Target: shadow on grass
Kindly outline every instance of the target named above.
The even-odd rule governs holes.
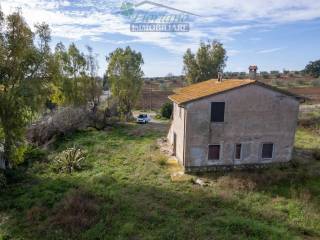
[[[4,239],[142,239],[290,239],[296,236],[303,237],[320,237],[319,233],[311,229],[298,227],[289,224],[284,217],[280,222],[278,216],[267,216],[252,210],[249,206],[241,205],[235,201],[194,186],[192,191],[175,191],[162,187],[121,183],[111,176],[102,175],[86,181],[78,181],[67,176],[58,178],[32,179],[29,185],[11,185],[9,189],[0,195],[0,215],[2,219],[0,227]]]
[[[310,191],[312,197],[305,202],[314,206],[317,202],[316,197],[320,198],[318,169],[315,161],[309,164],[299,164],[294,168],[289,168],[227,173],[218,176],[210,174],[203,175],[218,185],[207,187],[200,187],[189,182],[179,183],[171,183],[167,172],[151,161],[151,157],[146,156],[146,149],[150,148],[155,139],[164,135],[164,127],[157,128],[157,122],[152,125],[121,125],[105,131],[82,132],[76,133],[67,139],[61,140],[57,145],[57,151],[74,144],[87,148],[95,168],[72,175],[57,174],[44,170],[49,164],[44,164],[25,171],[22,176],[14,181],[5,192],[0,193],[0,239],[143,239],[292,239],[296,237],[303,239],[320,239],[319,212],[314,208],[314,215],[303,216],[305,208],[290,200],[293,192],[301,192],[305,189]]]

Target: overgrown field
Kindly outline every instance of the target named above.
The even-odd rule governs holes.
[[[166,125],[153,123],[148,125],[119,125],[103,131],[93,131],[79,132],[68,138],[60,139],[49,154],[53,156],[68,147],[76,146],[88,151],[84,169],[70,174],[54,172],[51,160],[35,161],[11,173],[9,188],[0,193],[0,239],[165,239],[171,240],[178,239],[320,239],[320,161],[313,160],[310,151],[319,146],[320,136],[302,128],[298,131],[296,145],[299,152],[296,156],[295,164],[289,168],[263,170],[252,172],[235,172],[197,176],[208,182],[208,186],[202,187],[190,181],[180,182],[171,182],[167,166],[156,144],[156,139],[166,135]]]

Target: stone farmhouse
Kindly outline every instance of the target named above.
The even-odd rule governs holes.
[[[259,167],[275,163],[286,163],[291,160],[300,102],[301,98],[295,95],[252,79],[238,80],[211,80],[191,85],[177,90],[174,95],[168,97],[173,103],[173,110],[172,123],[168,135],[169,142],[173,147],[173,154],[186,171],[206,171],[227,168]]]

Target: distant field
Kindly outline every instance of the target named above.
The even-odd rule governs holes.
[[[320,87],[302,87],[298,88],[288,88],[287,90],[298,95],[304,96],[304,97],[308,98],[311,103],[320,103]]]
[[[144,87],[140,98],[136,106],[138,109],[149,110],[149,109],[158,110],[165,102],[169,101],[168,96],[172,94],[175,89],[185,86],[185,83],[182,77],[170,79],[171,78],[161,78],[149,79],[145,81]],[[281,88],[310,99],[309,102],[314,103],[320,103],[320,86],[314,86],[312,85],[318,84],[320,85],[320,80],[307,76],[294,75],[292,76],[286,75],[279,78],[273,77],[264,78],[260,76],[257,80],[265,83],[271,85]],[[247,76],[243,77],[246,78]]]
[[[169,101],[168,96],[174,93],[172,92],[174,91],[168,91],[154,90],[152,91],[148,89],[144,89],[142,93],[142,95],[138,102],[136,106],[138,109],[147,110],[151,109],[154,110],[160,109],[163,104],[168,101]]]

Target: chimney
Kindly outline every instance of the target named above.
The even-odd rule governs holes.
[[[218,82],[222,82],[223,80],[223,73],[222,72],[218,72]]]
[[[249,78],[252,80],[256,80],[256,78],[258,67],[255,65],[250,65],[249,68]]]

